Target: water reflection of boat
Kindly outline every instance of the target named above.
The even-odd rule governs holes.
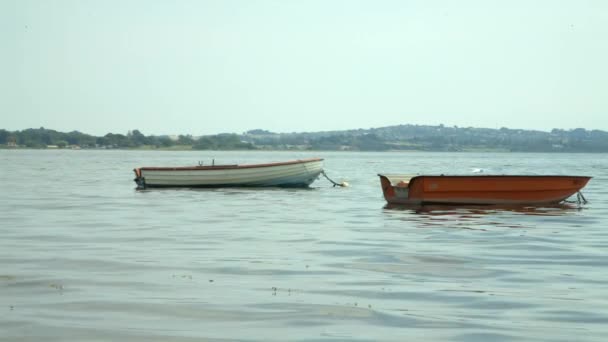
[[[592,177],[582,176],[536,175],[441,175],[437,176],[423,175],[418,176],[386,175],[379,174],[384,197],[388,203],[393,204],[478,204],[482,205],[499,204],[535,205],[560,203],[569,197],[579,192]]]
[[[322,165],[323,158],[309,159],[263,164],[237,165],[218,165],[182,167],[143,167],[134,169],[136,177],[135,181],[139,188],[160,187],[306,187],[316,180],[323,170]]]
[[[402,204],[393,204],[387,203],[383,208],[387,210],[402,211],[418,214],[427,214],[432,216],[453,215],[477,215],[494,214],[504,212],[511,212],[526,215],[549,216],[558,216],[565,215],[572,212],[581,210],[580,206],[570,203],[561,203],[549,205],[536,206],[514,205],[461,205],[457,206],[451,205],[438,205]]]

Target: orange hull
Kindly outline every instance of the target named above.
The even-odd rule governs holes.
[[[393,204],[555,204],[563,201],[583,188],[591,178],[586,176],[530,175],[497,175],[433,176],[423,175],[410,178],[402,176],[379,175],[384,196],[387,202]]]

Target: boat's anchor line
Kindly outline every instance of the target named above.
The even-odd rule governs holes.
[[[334,181],[328,177],[324,170],[322,170],[321,173],[325,178],[333,184],[333,187],[339,186],[340,187],[346,187],[349,185],[347,184],[349,183],[345,182],[338,183]]]
[[[588,202],[582,193],[582,192],[578,191],[576,195],[576,200],[566,200],[563,202],[570,203],[583,204],[587,204]]]
[[[577,194],[577,201],[580,205],[580,203],[585,204],[589,203],[588,202],[584,196],[583,196],[582,192],[578,191]]]

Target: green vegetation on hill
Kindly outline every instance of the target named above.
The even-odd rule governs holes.
[[[260,133],[259,130],[249,131],[243,134],[243,140],[250,142],[256,146],[266,146],[278,149],[306,148],[316,150],[371,150],[375,151],[396,150],[444,151],[507,151],[530,152],[608,152],[608,132],[597,130],[587,130],[580,128],[569,130],[554,129],[550,132],[503,128],[499,129],[447,127],[443,125],[436,126],[414,125],[399,125],[379,128],[309,133],[274,133],[268,132]]]
[[[20,131],[11,132],[6,130],[0,129],[0,146],[35,148],[105,148],[109,149],[114,148],[139,148],[144,147],[163,148],[167,148],[175,146],[186,146],[190,147],[194,144],[195,140],[190,136],[181,135],[174,139],[167,136],[146,136],[138,130],[129,131],[126,135],[110,133],[100,137],[93,136],[76,131],[64,133],[42,127],[38,129],[27,129]]]
[[[65,133],[43,128],[18,131],[8,131],[0,128],[0,147],[9,148],[48,148],[163,149],[236,150],[342,150],[365,151],[409,150],[430,151],[507,151],[530,152],[608,152],[608,132],[597,130],[587,130],[580,128],[569,130],[554,129],[550,132],[502,128],[498,129],[414,125],[399,125],[379,128],[338,131],[291,133],[275,133],[260,129],[251,130],[242,134],[227,133],[197,137],[189,135],[169,136],[146,136],[137,129],[130,131],[125,135],[111,133],[98,137],[76,131]]]
[[[193,149],[206,150],[251,150],[255,149],[252,143],[245,142],[241,141],[240,137],[236,134],[220,134],[213,136],[204,136],[195,141],[192,147]]]

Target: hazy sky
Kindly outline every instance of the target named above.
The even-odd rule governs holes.
[[[42,126],[63,131],[78,130],[96,135],[138,129],[145,134],[209,134],[261,128],[279,132],[312,131],[377,127],[400,124],[436,124],[496,128],[504,127],[545,130],[578,128],[608,130],[608,1],[517,1],[460,0],[380,1],[283,0],[153,1],[48,1],[0,0],[0,128],[15,130]]]

